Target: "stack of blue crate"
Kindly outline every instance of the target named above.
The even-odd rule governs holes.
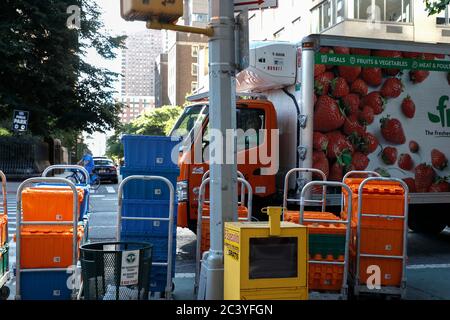
[[[176,148],[179,142],[173,140],[169,137],[160,137],[127,135],[122,138],[124,147],[125,165],[120,170],[123,179],[137,175],[165,177],[172,183],[175,191],[174,200],[173,242],[172,253],[172,279],[175,273],[177,216],[176,182],[179,175],[179,170],[177,162],[178,152]],[[124,188],[122,212],[122,217],[144,217],[169,218],[170,190],[164,182],[158,180],[152,181],[134,180],[127,183]],[[122,220],[121,241],[142,242],[151,243],[153,247],[152,262],[167,262],[168,256],[168,221],[148,221]],[[167,279],[167,267],[153,266],[150,277],[150,292],[165,292]]]

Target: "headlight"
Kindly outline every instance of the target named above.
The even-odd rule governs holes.
[[[177,192],[178,202],[183,202],[188,201],[188,181],[180,181],[178,182],[177,183]]]

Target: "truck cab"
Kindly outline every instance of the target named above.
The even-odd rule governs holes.
[[[268,173],[266,169],[272,165],[265,160],[273,156],[271,131],[277,129],[276,111],[272,103],[264,99],[238,99],[236,105],[236,121],[238,131],[236,145],[238,169],[252,186],[254,195],[254,215],[258,216],[260,209],[267,199],[276,193],[275,182],[275,174]],[[209,108],[208,101],[204,100],[195,103],[186,107],[183,113],[175,125],[171,135],[180,136],[183,142],[180,147],[179,160],[180,174],[177,185],[178,199],[178,227],[188,227],[195,232],[196,226],[199,188],[201,184],[203,175],[209,170],[209,150],[211,139],[209,128]]]

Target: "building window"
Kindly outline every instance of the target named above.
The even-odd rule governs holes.
[[[193,93],[197,91],[198,87],[198,83],[196,82],[192,82],[191,85],[191,93]]]
[[[192,51],[192,57],[196,58],[198,57],[199,47],[200,46],[194,45],[191,47]]]
[[[354,0],[353,4],[353,10],[349,10],[350,19],[351,18],[363,20],[380,21],[402,23],[408,23],[412,22],[412,0]]]
[[[192,76],[197,76],[198,74],[198,67],[197,63],[192,63],[191,72]]]
[[[448,5],[444,11],[443,11],[437,16],[436,21],[437,25],[444,25],[449,26],[450,24],[450,5]]]

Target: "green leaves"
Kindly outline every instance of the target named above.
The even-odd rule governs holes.
[[[445,10],[448,5],[450,4],[450,0],[437,0],[439,1],[431,0],[424,0],[426,5],[426,10],[427,10],[429,15],[432,15],[437,14]]]
[[[428,113],[428,116],[429,120],[433,123],[437,123],[441,122],[440,116],[430,113]]]

